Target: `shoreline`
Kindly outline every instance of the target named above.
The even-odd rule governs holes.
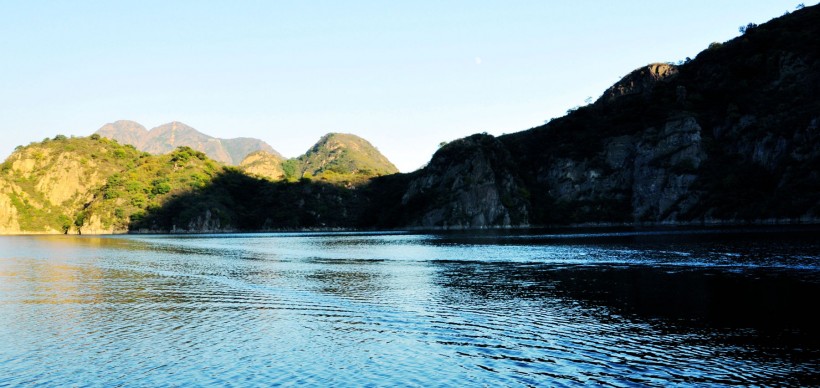
[[[290,228],[255,230],[250,231],[233,229],[203,230],[190,231],[177,229],[166,230],[113,231],[109,233],[68,233],[36,232],[0,233],[0,236],[107,236],[130,235],[211,235],[281,233],[399,233],[403,232],[414,233],[431,232],[435,233],[448,232],[472,232],[546,230],[557,231],[622,229],[643,230],[658,230],[681,229],[686,230],[709,229],[731,229],[777,227],[820,227],[820,218],[802,218],[797,220],[791,219],[771,219],[747,222],[741,222],[729,220],[715,220],[691,222],[667,222],[661,223],[653,222],[617,223],[607,222],[593,223],[595,222],[563,225],[529,225],[507,226],[467,227],[423,227],[387,228],[353,228],[331,227]]]

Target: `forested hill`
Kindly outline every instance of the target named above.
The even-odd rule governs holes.
[[[364,201],[355,187],[364,185],[374,176],[396,172],[395,167],[368,142],[356,136],[332,134],[325,136],[302,157],[286,160],[277,155],[260,151],[249,156],[241,168],[230,167],[211,159],[204,153],[188,147],[180,147],[166,154],[154,155],[96,134],[86,138],[58,136],[18,148],[0,167],[0,234],[35,233],[122,233],[130,231],[185,231],[210,232],[242,230],[293,229],[312,227],[352,227],[358,225]],[[279,177],[264,176],[272,171],[280,171]]]
[[[330,133],[323,136],[318,142],[299,157],[286,160],[280,156],[261,151],[250,155],[240,163],[240,168],[249,173],[276,181],[282,179],[292,181],[304,178],[343,183],[349,186],[362,183],[373,177],[398,173],[398,169],[368,141],[356,135],[339,133]]]

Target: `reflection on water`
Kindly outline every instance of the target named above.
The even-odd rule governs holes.
[[[820,383],[820,333],[813,315],[820,284],[820,249],[816,229],[782,231],[562,233],[516,232],[440,234],[316,233],[210,236],[0,237],[0,385],[264,385],[287,384],[334,385],[571,385],[589,383],[622,385],[647,384],[815,385]]]

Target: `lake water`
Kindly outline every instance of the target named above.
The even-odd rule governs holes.
[[[445,386],[458,385],[554,386],[588,384],[629,385],[820,385],[820,326],[816,319],[820,283],[820,231],[790,228],[781,230],[620,232],[616,231],[568,232],[521,231],[437,234],[393,233],[304,233],[176,236],[0,236],[0,386],[119,386],[173,385],[264,386],[283,384],[322,386],[375,385]]]

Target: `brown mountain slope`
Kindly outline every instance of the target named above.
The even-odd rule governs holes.
[[[239,165],[240,169],[249,174],[275,181],[280,180],[285,178],[285,175],[282,164],[284,160],[281,156],[275,155],[265,151],[257,151],[248,155]]]
[[[204,153],[213,159],[229,165],[238,165],[247,155],[256,151],[265,151],[275,155],[279,155],[271,146],[259,139],[247,138],[220,139],[206,135],[183,123],[173,122],[156,127],[147,132],[143,126],[131,121],[122,120],[104,125],[95,133],[101,136],[113,139],[124,144],[130,144],[143,151],[155,154],[162,154],[170,152],[180,146],[187,146]]]
[[[128,144],[132,145],[138,149],[142,147],[150,132],[142,125],[133,121],[127,120],[121,120],[106,124],[98,130],[95,133],[103,137],[116,140],[122,144]]]

